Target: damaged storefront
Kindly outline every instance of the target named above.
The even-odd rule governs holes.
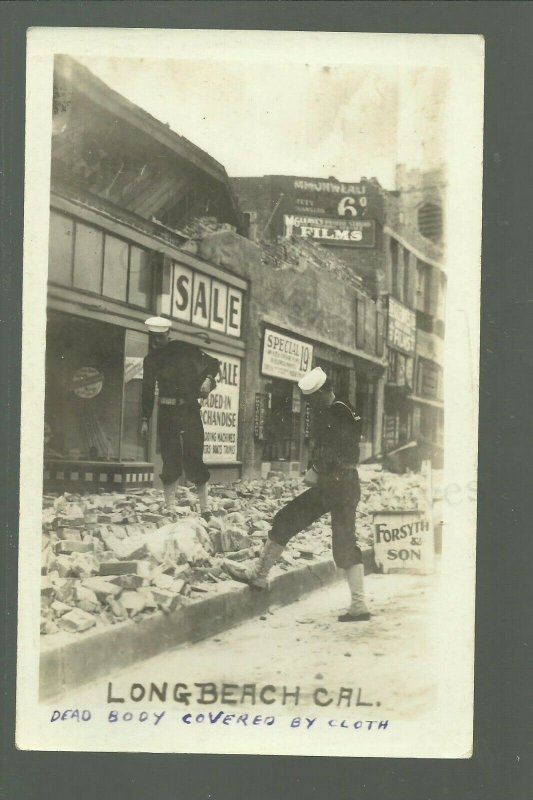
[[[221,361],[219,381],[202,410],[206,434],[205,459],[214,473],[237,478],[240,470],[239,413],[242,362],[245,354],[242,321],[247,282],[183,249],[190,240],[184,229],[201,210],[209,212],[226,225],[238,229],[240,216],[225,169],[216,160],[98,80],[88,69],[65,55],[54,60],[54,93],[51,171],[46,363],[46,395],[44,473],[45,490],[93,490],[153,485],[161,468],[156,436],[157,402],[147,441],[140,433],[143,362],[151,344],[144,320],[158,314],[172,320],[170,336],[197,345]]]
[[[382,397],[383,368],[379,361],[383,356],[384,345],[381,318],[375,303],[361,295],[371,321],[366,323],[372,335],[363,340],[363,347],[373,348],[374,361],[365,356],[364,349],[359,355],[316,339],[304,338],[294,330],[284,330],[264,323],[261,342],[259,390],[255,396],[254,421],[254,438],[261,452],[261,471],[265,476],[270,471],[279,471],[298,476],[305,469],[311,456],[314,440],[314,422],[310,402],[301,394],[297,384],[299,379],[312,368],[320,365],[330,379],[335,396],[356,410],[362,421],[361,461],[376,453],[380,431],[380,401]]]
[[[151,344],[143,321],[154,312],[172,319],[171,337],[191,341],[222,362],[217,386],[201,408],[205,431],[205,460],[215,474],[239,475],[239,413],[241,365],[245,350],[242,338],[242,311],[246,282],[144,234],[86,208],[81,209],[63,197],[53,196],[50,223],[48,319],[47,323],[44,476],[46,490],[94,490],[98,488],[116,489],[125,486],[150,486],[160,470],[159,446],[156,440],[157,404],[148,442],[140,436],[141,400],[143,360]]]

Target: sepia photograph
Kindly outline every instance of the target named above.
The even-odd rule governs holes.
[[[475,36],[235,31],[34,28],[28,34],[17,736],[20,749],[450,758],[469,758],[472,745],[483,90],[483,39]]]

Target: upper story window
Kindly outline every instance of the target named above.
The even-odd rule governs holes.
[[[399,247],[398,243],[394,238],[390,238],[390,253],[391,275],[391,292],[394,297],[401,300],[400,293],[399,268]]]
[[[51,210],[50,221],[49,254],[49,280],[62,285],[101,295],[111,299],[129,303],[148,310],[151,305],[153,275],[150,260],[150,252],[92,226]]]
[[[418,212],[418,228],[420,233],[426,238],[434,242],[440,242],[442,238],[443,228],[443,219],[442,208],[438,205],[434,203],[426,202],[419,207]]]
[[[410,285],[409,281],[410,271],[410,254],[408,249],[404,247],[403,252],[403,302],[410,306]]]
[[[425,313],[430,313],[430,293],[431,267],[427,264],[418,259],[417,263],[415,305],[416,309]]]

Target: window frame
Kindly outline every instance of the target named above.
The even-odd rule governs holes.
[[[78,218],[59,209],[50,207],[50,220],[52,214],[62,217],[71,221],[73,225],[72,247],[70,257],[70,280],[69,284],[49,279],[49,261],[47,265],[48,274],[47,279],[52,285],[68,289],[89,297],[96,297],[130,308],[147,312],[153,311],[155,303],[155,278],[154,269],[150,268],[151,273],[149,298],[146,307],[128,301],[129,294],[131,261],[131,250],[133,246],[146,253],[150,263],[153,258],[153,251],[136,243],[131,241],[124,237],[108,231],[102,227]],[[74,286],[75,253],[78,225],[83,225],[96,231],[102,235],[100,291],[95,291]],[[114,238],[125,243],[128,248],[128,265],[126,295],[126,300],[120,300],[103,293],[103,288],[105,265],[105,241],[107,237]]]

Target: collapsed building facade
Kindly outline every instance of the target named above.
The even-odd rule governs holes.
[[[373,409],[361,402],[361,391],[349,398],[378,432],[373,453],[378,452],[397,468],[416,467],[428,457],[436,467],[442,465],[443,425],[443,387],[442,374],[446,283],[443,242],[445,187],[445,176],[441,168],[425,173],[398,165],[395,191],[385,191],[374,177],[349,184],[333,178],[323,179],[288,176],[245,177],[232,179],[243,211],[249,237],[261,242],[298,239],[301,243],[312,243],[345,266],[344,279],[347,284],[356,280],[364,296],[358,297],[352,309],[345,309],[347,326],[355,319],[355,343],[359,349],[367,349],[377,334],[380,352],[386,350],[386,369],[382,375],[367,358],[355,360],[355,384],[370,385],[375,401]],[[378,324],[375,331],[368,327],[369,302],[376,304]]]
[[[51,181],[46,369],[44,484],[49,491],[110,489],[157,484],[160,465],[154,418],[148,442],[139,433],[143,357],[151,346],[143,320],[158,313],[172,320],[171,335],[199,345],[222,361],[219,384],[201,409],[206,437],[204,455],[215,482],[265,475],[273,469],[297,476],[306,465],[313,437],[311,412],[295,386],[300,375],[319,364],[332,376],[335,393],[353,404],[364,419],[361,459],[372,458],[401,446],[402,416],[393,441],[389,418],[398,412],[397,375],[391,365],[391,298],[415,313],[415,341],[427,348],[416,357],[438,364],[441,355],[433,340],[443,331],[419,329],[416,261],[410,262],[406,293],[395,297],[394,240],[416,260],[426,251],[410,245],[401,191],[389,197],[373,180],[360,195],[332,191],[338,207],[346,196],[365,216],[360,221],[348,210],[353,204],[347,199],[332,235],[325,215],[293,213],[288,227],[280,231],[272,201],[261,218],[215,159],[115,92],[71,58],[55,58]],[[422,407],[420,415],[408,412],[409,436],[417,418],[423,427],[424,394],[431,382],[423,366],[419,398],[409,383],[410,401]],[[409,351],[405,330],[395,341],[399,353]],[[396,313],[396,329],[409,327],[408,314]],[[436,269],[436,253],[423,261]],[[328,247],[330,235],[337,236],[336,245]],[[312,189],[302,184],[305,199]],[[420,326],[430,324],[420,315]]]

